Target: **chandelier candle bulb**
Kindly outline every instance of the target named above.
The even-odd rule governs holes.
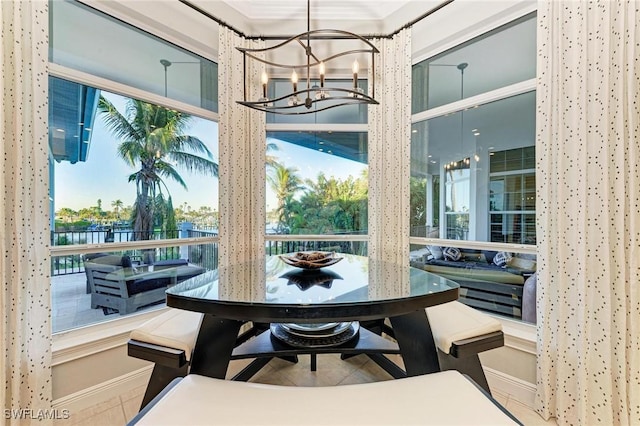
[[[355,60],[353,64],[353,78],[354,88],[357,88],[358,86],[358,82],[357,84],[358,77],[359,65],[357,60]]]
[[[324,88],[325,71],[325,67],[324,62],[320,62],[319,66],[320,82],[320,87],[323,88]]]
[[[298,78],[297,74],[295,70],[294,69],[291,76],[291,80],[293,85],[293,91],[294,93],[297,92],[297,88]]]
[[[268,77],[266,72],[264,70],[262,73],[261,79],[263,91],[263,98],[267,99],[267,89]]]

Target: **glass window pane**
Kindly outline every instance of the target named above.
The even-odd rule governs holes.
[[[49,97],[50,191],[52,218],[51,246],[97,244],[103,245],[102,257],[110,256],[111,273],[125,275],[121,280],[129,286],[131,294],[136,291],[154,292],[149,305],[136,305],[135,310],[156,306],[164,300],[164,289],[173,278],[156,274],[167,267],[178,274],[174,278],[180,280],[217,267],[217,244],[179,244],[178,239],[209,237],[217,235],[218,211],[217,159],[218,155],[218,124],[211,121],[50,76]],[[71,254],[62,256],[52,256],[52,297],[54,333],[130,313],[105,298],[103,292],[90,286],[86,268],[87,255]],[[154,247],[153,240],[169,240],[176,239],[176,246]],[[128,242],[146,240],[149,247],[141,248]],[[146,280],[148,272],[153,272],[155,281]],[[108,248],[111,244],[119,244],[118,249]],[[116,298],[127,298],[123,293]]]
[[[432,186],[412,187],[411,197],[412,215],[411,236],[423,236],[428,234],[433,237],[466,238],[475,241],[496,241],[498,234],[503,242],[507,234],[511,240],[526,241],[531,244],[535,239],[535,226],[531,230],[524,230],[516,237],[512,225],[515,212],[527,211],[535,214],[535,173],[530,169],[523,169],[525,161],[534,152],[535,136],[535,92],[529,92],[460,112],[416,123],[412,126],[411,171],[412,179],[438,183],[440,191],[435,191]],[[514,213],[510,217],[492,214],[500,211]],[[445,225],[435,220],[448,215]],[[518,218],[522,224],[522,214],[517,214]],[[434,209],[438,210],[439,216],[433,214]]]
[[[267,132],[267,163],[266,167],[267,183],[267,233],[288,234],[367,234],[367,207],[368,197],[367,134],[356,132]]]
[[[55,63],[196,106],[212,111],[217,111],[217,64],[83,5],[78,2],[54,1],[50,3],[51,22],[50,31],[50,60]]]
[[[129,219],[127,207],[133,207],[138,191],[135,179],[140,177],[142,161],[153,164],[158,174],[155,193],[167,200],[170,196],[176,212],[176,220],[196,220],[204,225],[217,226],[217,182],[218,134],[218,126],[215,122],[153,105],[50,76],[50,148],[55,161],[53,165],[54,183],[52,187],[55,210],[67,208],[77,211],[85,209],[83,218],[90,221],[105,222]],[[134,122],[137,110],[153,111],[156,116],[149,129],[151,135],[160,134],[161,124],[178,121],[184,125],[180,135],[194,136],[201,144],[202,151],[197,153],[198,164],[188,162],[185,154],[193,151],[177,141],[169,148],[153,144],[153,138],[135,140],[117,137],[114,128],[105,120],[108,115],[99,108],[100,98],[109,103],[118,111],[121,123]],[[134,151],[132,163],[125,159],[127,147],[144,149]],[[209,214],[197,214],[204,207],[212,210]],[[201,162],[203,171],[195,171]],[[84,91],[91,95],[77,96]],[[165,119],[162,114],[170,114]],[[153,154],[155,159],[147,158]]]
[[[522,18],[413,66],[412,73],[413,84],[412,111],[416,113],[519,82],[534,78],[536,74],[536,20],[534,14]]]

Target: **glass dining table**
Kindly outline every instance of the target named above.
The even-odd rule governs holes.
[[[458,285],[453,281],[419,269],[355,255],[336,254],[337,261],[329,266],[308,270],[289,265],[278,256],[221,267],[177,284],[167,290],[167,306],[204,313],[192,356],[190,373],[224,379],[231,359],[255,359],[253,363],[233,379],[246,381],[273,357],[295,358],[298,354],[311,354],[313,358],[320,353],[367,354],[396,378],[439,371],[437,351],[424,308],[456,300],[458,296]],[[264,326],[261,333],[239,344],[238,339],[242,326],[248,323]],[[402,355],[404,370],[392,363],[382,354]],[[393,339],[382,337],[381,327],[385,327]]]

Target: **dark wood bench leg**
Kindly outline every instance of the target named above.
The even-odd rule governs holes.
[[[478,354],[459,358],[457,358],[438,350],[438,357],[440,365],[442,371],[449,370],[456,370],[467,375],[472,379],[484,390],[490,395],[491,394]]]
[[[141,406],[141,410],[157,395],[173,380],[176,378],[186,376],[188,371],[188,364],[186,364],[180,368],[174,368],[165,366],[155,363],[152,374],[143,398]]]
[[[313,353],[311,353],[310,356],[310,371],[314,372],[317,371],[317,354]]]

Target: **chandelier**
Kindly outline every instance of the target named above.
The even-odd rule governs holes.
[[[379,104],[375,99],[375,71],[371,73],[371,97],[358,85],[358,74],[360,70],[360,61],[365,60],[372,71],[374,71],[374,55],[380,52],[373,44],[361,36],[347,31],[326,29],[310,31],[310,0],[307,0],[307,32],[292,37],[274,46],[256,49],[236,47],[243,55],[243,63],[244,99],[236,102],[242,105],[265,112],[288,115],[295,115],[313,113],[345,105],[362,104]],[[290,93],[273,95],[270,99],[267,87],[270,74],[276,78],[289,79]],[[261,82],[252,81],[252,74],[248,70],[251,65],[262,67]],[[337,83],[340,74],[345,75],[345,71],[350,69],[352,76],[352,82],[344,84]],[[253,88],[262,85],[262,96],[258,99],[249,99],[249,93],[256,92]],[[332,80],[334,87],[328,86],[327,72],[332,69],[337,75]],[[300,58],[300,48],[305,52]]]

